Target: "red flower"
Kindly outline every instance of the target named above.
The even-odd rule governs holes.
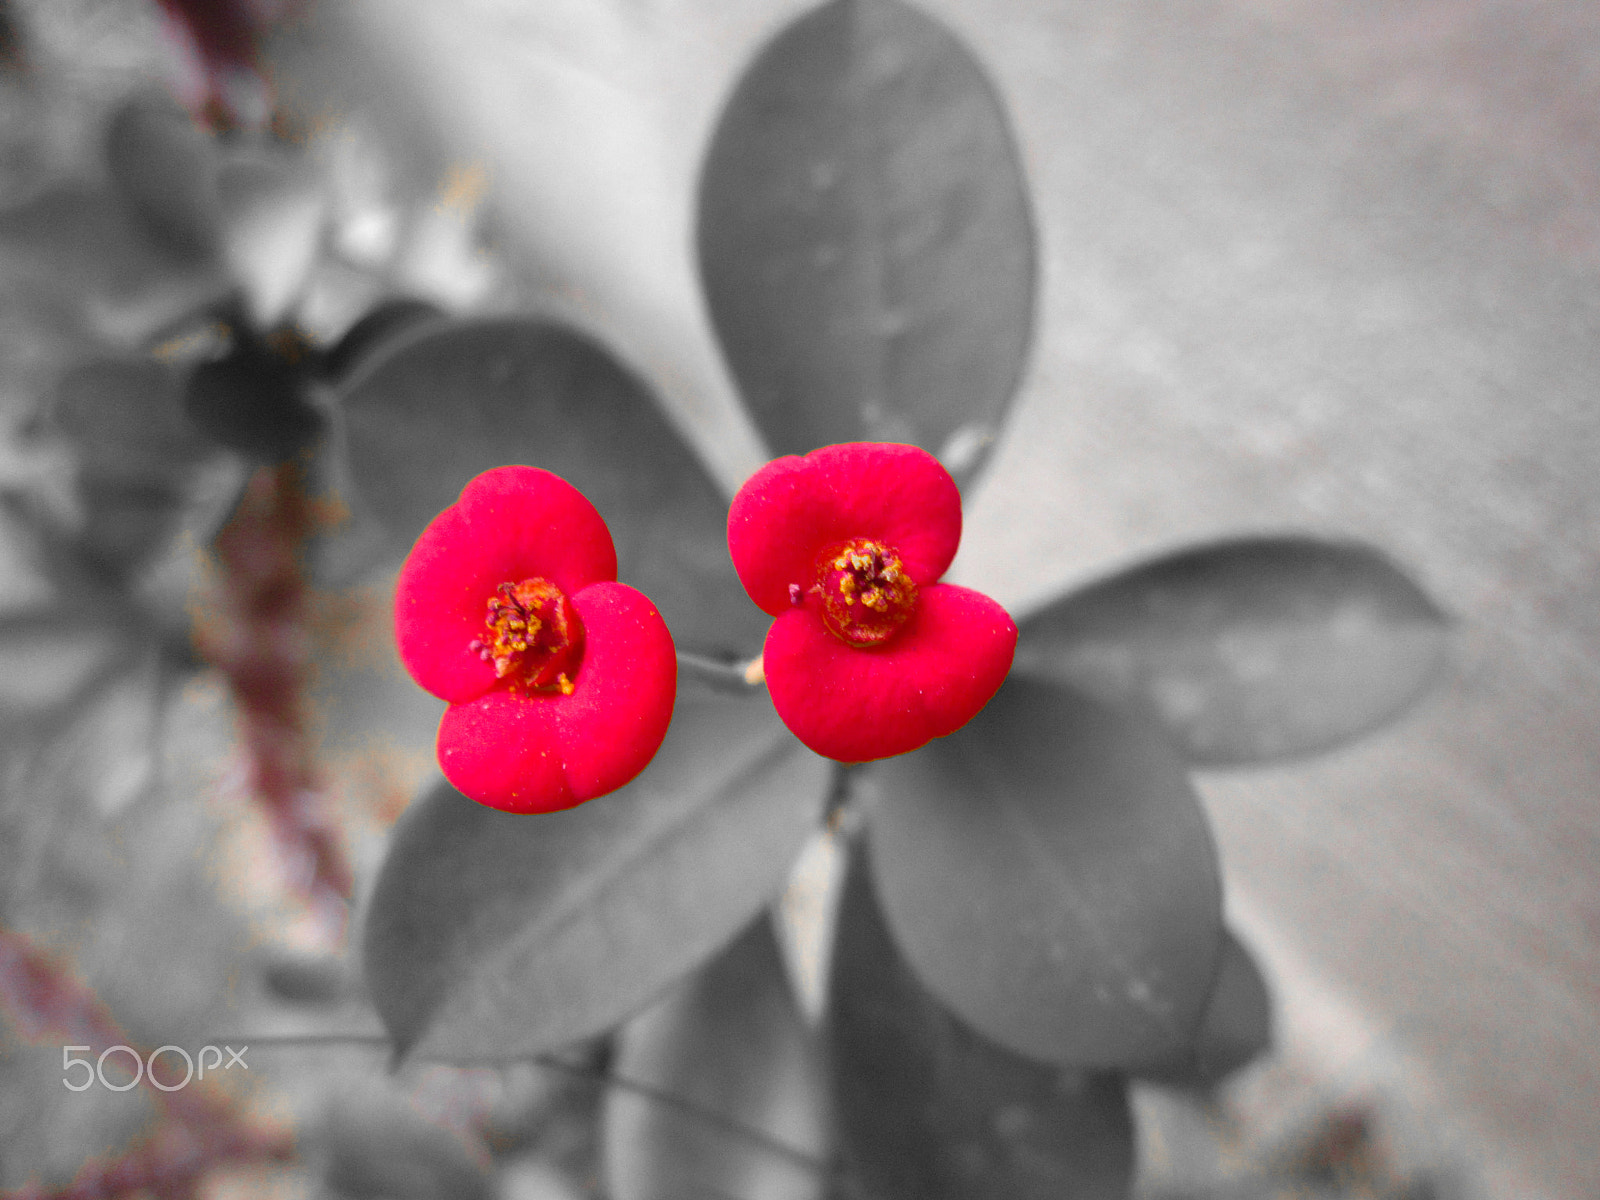
[[[572,485],[542,469],[511,465],[483,473],[469,482],[456,502],[425,528],[398,576],[395,617],[399,657],[422,688],[449,702],[436,740],[440,765],[453,787],[482,804],[512,812],[546,812],[567,808],[622,787],[647,765],[665,737],[674,706],[677,664],[670,632],[650,600],[616,580],[617,560],[610,533],[596,509]]]
[[[990,700],[1011,667],[1017,627],[999,604],[969,588],[937,583],[957,552],[961,529],[960,496],[950,475],[930,454],[909,444],[849,443],[775,460],[751,476],[734,499],[729,517],[729,546],[740,580],[757,605],[776,618],[765,641],[764,670],[774,706],[787,727],[816,753],[848,763],[904,754],[965,724]]]

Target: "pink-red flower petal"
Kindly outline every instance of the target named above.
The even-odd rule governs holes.
[[[677,663],[672,637],[652,602],[624,584],[600,582],[571,594],[587,633],[586,649],[570,695],[497,688],[467,703],[452,704],[441,721],[437,745],[439,761],[447,779],[463,794],[490,807],[521,813],[557,811],[600,796],[627,784],[651,761],[666,735],[674,707]]]
[[[980,593],[953,584],[924,588],[909,622],[884,646],[862,650],[845,645],[826,629],[814,605],[788,609],[773,623],[765,643],[764,666],[769,692],[778,715],[799,740],[818,754],[844,762],[859,762],[906,753],[960,728],[981,710],[1004,681],[1012,662],[1017,636],[1015,624],[999,604]]]
[[[396,590],[395,627],[399,657],[418,684],[441,699],[460,703],[481,696],[497,683],[493,664],[483,661],[469,645],[485,636],[486,604],[499,584],[546,578],[569,596],[594,582],[615,580],[618,565],[611,536],[600,514],[578,490],[549,471],[525,466],[507,466],[484,472],[465,485],[459,501],[442,512],[422,533],[400,572]]]
[[[893,548],[919,587],[934,584],[951,564],[959,544],[962,522],[959,491],[949,473],[932,455],[910,444],[850,443],[824,447],[803,457],[789,456],[773,460],[754,474],[736,495],[729,513],[729,548],[738,576],[756,605],[775,617],[790,608],[790,583],[807,590],[815,581],[816,559],[828,546],[854,539],[873,539]]]

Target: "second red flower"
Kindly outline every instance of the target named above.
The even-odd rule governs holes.
[[[953,559],[961,536],[960,495],[948,472],[929,453],[908,444],[849,443],[772,461],[750,478],[733,501],[729,519],[729,549],[741,581],[757,605],[776,618],[766,639],[763,660],[768,688],[779,716],[798,738],[816,753],[848,763],[903,754],[963,726],[988,702],[1005,678],[1015,650],[1017,629],[1001,605],[971,589],[937,582]]]

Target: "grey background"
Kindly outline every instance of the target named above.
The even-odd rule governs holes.
[[[1305,1021],[1306,1053],[1332,1070],[1399,1071],[1405,1096],[1452,1119],[1504,1194],[1594,1195],[1600,1188],[1600,894],[1600,804],[1597,800],[1597,395],[1600,373],[1596,130],[1600,125],[1600,20],[1581,4],[1061,4],[990,19],[971,5],[951,14],[994,58],[1030,151],[1047,251],[1046,314],[1030,388],[973,518],[961,569],[972,578],[1005,578],[1008,599],[1146,550],[1234,529],[1302,528],[1359,535],[1395,553],[1460,620],[1458,667],[1441,695],[1399,729],[1314,764],[1204,779],[1237,908],[1260,920],[1258,945],[1290,943],[1341,1015],[1329,1025]]]

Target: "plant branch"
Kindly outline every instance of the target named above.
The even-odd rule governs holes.
[[[226,675],[239,713],[240,735],[247,758],[249,792],[264,811],[287,860],[290,883],[306,897],[317,920],[333,941],[342,936],[353,876],[330,811],[326,786],[317,768],[304,697],[310,666],[308,637],[309,597],[299,559],[316,519],[296,463],[259,468],[250,480],[234,516],[218,536],[214,545],[223,573],[220,621],[197,638],[207,658]]]
[[[764,675],[760,672],[761,660],[760,655],[748,662],[726,661],[680,651],[677,656],[680,678],[703,684],[716,691],[728,694],[747,695],[764,686]]]
[[[872,1200],[840,1167],[800,1150],[760,1130],[672,1092],[640,1080],[570,1061],[549,1053],[514,1056],[506,1061],[524,1061],[568,1076],[635,1095],[674,1110],[770,1153],[824,1180],[857,1200]],[[213,1035],[210,1040],[263,1046],[370,1045],[377,1049],[389,1049],[393,1043],[387,1034],[359,1032],[254,1036],[246,1034]]]

